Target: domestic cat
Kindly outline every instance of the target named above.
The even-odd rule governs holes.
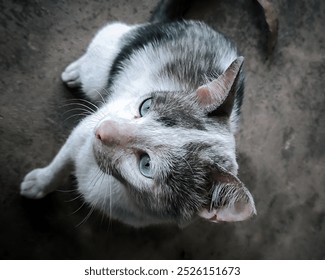
[[[90,44],[85,54],[66,68],[61,76],[68,87],[80,87],[88,100],[103,103],[97,111],[82,120],[73,131],[52,162],[47,167],[35,169],[26,175],[21,185],[21,195],[30,198],[41,198],[55,190],[69,173],[73,171],[78,183],[78,189],[86,202],[112,218],[135,227],[140,227],[152,224],[173,223],[184,226],[199,217],[213,222],[228,221],[242,221],[256,213],[254,201],[249,191],[237,177],[238,168],[236,157],[234,134],[236,130],[244,90],[243,57],[239,56],[234,45],[225,37],[199,21],[179,21],[173,22],[130,25],[117,22],[108,24],[99,31]]]

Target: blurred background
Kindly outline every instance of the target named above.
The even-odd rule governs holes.
[[[232,39],[245,57],[246,89],[240,129],[237,135],[239,176],[253,194],[256,202],[258,215],[249,221],[233,224],[214,224],[198,221],[183,229],[173,226],[154,226],[142,229],[134,229],[103,217],[99,213],[88,214],[90,210],[77,196],[72,179],[58,191],[39,201],[25,199],[19,196],[19,185],[26,173],[35,168],[47,165],[57,152],[78,120],[69,110],[74,98],[60,80],[60,75],[66,65],[80,56],[84,51],[97,30],[109,21],[122,21],[130,24],[146,22],[158,1],[143,0],[53,1],[14,1],[0,0],[0,80],[1,84],[0,103],[0,259],[325,259],[325,78],[325,2],[321,0],[273,0],[279,16],[278,42],[271,56],[267,54],[267,30],[262,9],[255,1],[240,0],[194,1],[186,15],[187,18],[203,20]]]

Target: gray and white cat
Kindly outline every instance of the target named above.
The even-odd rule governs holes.
[[[238,166],[236,160],[234,136],[243,95],[243,76],[242,69],[243,57],[238,56],[236,49],[230,41],[201,22],[191,21],[181,21],[169,23],[151,23],[132,26],[120,23],[109,24],[100,30],[92,41],[84,55],[68,66],[62,74],[62,80],[70,87],[81,87],[87,98],[95,103],[105,95],[104,102],[97,111],[84,119],[73,131],[57,155],[48,166],[31,171],[24,179],[21,185],[21,194],[30,198],[41,198],[56,189],[67,175],[74,170],[78,185],[78,190],[89,204],[113,218],[130,225],[139,227],[151,224],[170,223],[185,225],[198,217],[214,222],[225,221],[242,221],[256,213],[253,199],[249,191],[237,177]]]

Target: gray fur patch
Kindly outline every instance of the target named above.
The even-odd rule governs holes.
[[[153,94],[153,98],[152,111],[154,112],[156,121],[157,121],[168,127],[180,127],[188,129],[206,130],[204,123],[203,114],[200,114],[199,109],[195,104],[194,101],[192,101],[187,97],[188,93],[161,92]]]

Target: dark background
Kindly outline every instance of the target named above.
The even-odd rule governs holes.
[[[255,1],[239,0],[195,1],[186,17],[204,20],[215,28],[226,34],[238,44],[241,54],[245,56],[245,67],[247,79],[241,126],[237,137],[240,172],[239,176],[255,196],[258,215],[250,221],[234,224],[211,224],[199,221],[182,230],[174,226],[156,226],[143,229],[132,229],[94,213],[86,220],[89,209],[78,199],[71,182],[44,199],[36,201],[20,198],[19,185],[26,173],[32,169],[48,164],[60,147],[76,122],[67,111],[74,107],[64,106],[73,102],[71,93],[60,82],[60,74],[66,65],[81,55],[96,31],[108,21],[124,21],[128,23],[146,22],[158,1],[103,0],[95,1],[11,1],[1,0],[0,5],[0,71],[1,75],[0,118],[0,259],[238,259],[325,259],[325,178],[324,174],[325,130],[325,95],[324,90],[325,56],[324,52],[325,2],[321,0],[274,0],[278,12],[280,26],[277,46],[271,59],[266,56],[266,28],[261,10]]]

